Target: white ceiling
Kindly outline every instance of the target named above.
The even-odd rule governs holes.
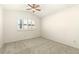
[[[66,8],[74,6],[72,5],[57,4],[40,4],[41,11],[40,12],[36,12],[35,15],[40,16],[38,17],[42,18],[46,16],[60,11]],[[31,13],[33,12],[31,11],[25,10],[29,7],[27,5],[21,4],[7,4],[2,6],[5,8],[3,9],[8,10],[12,10],[25,11]]]

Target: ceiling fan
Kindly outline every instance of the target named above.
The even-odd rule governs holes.
[[[36,11],[41,11],[41,9],[39,9],[40,5],[34,4],[28,4],[29,7],[31,7],[26,10],[32,10],[34,14]]]

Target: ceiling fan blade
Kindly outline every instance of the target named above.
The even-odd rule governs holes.
[[[33,6],[29,4],[27,5],[30,6],[32,9]]]
[[[35,11],[32,12],[35,13]]]
[[[40,5],[36,5],[35,9],[36,8],[41,6]]]
[[[26,9],[29,10],[31,10],[31,8]]]
[[[41,9],[36,9],[37,11],[41,11]]]
[[[37,5],[33,4],[33,8],[35,8],[35,6]]]

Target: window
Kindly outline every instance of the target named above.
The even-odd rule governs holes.
[[[27,19],[22,20],[24,21],[23,25],[23,29],[26,30],[28,29],[28,24]]]
[[[22,19],[19,19],[18,21],[18,25],[17,26],[18,30],[23,30],[23,23]]]
[[[33,30],[35,26],[35,21],[30,19],[20,19],[19,18],[18,23],[17,27],[18,25],[18,30]]]

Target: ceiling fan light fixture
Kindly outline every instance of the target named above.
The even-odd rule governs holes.
[[[41,9],[37,9],[41,6],[40,5],[34,4],[28,4],[29,7],[31,7],[26,10],[32,10],[34,14],[36,11],[41,11]]]
[[[33,7],[32,11],[36,11]]]

